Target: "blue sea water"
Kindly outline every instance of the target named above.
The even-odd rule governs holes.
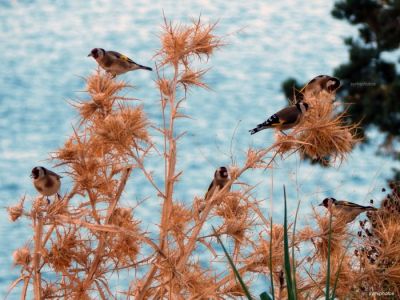
[[[18,277],[20,270],[12,265],[11,253],[17,248],[29,242],[32,232],[28,220],[9,222],[5,207],[15,204],[24,193],[30,199],[36,195],[28,175],[34,165],[52,166],[47,160],[51,152],[62,146],[78,119],[76,112],[69,103],[71,99],[85,99],[83,77],[92,73],[96,67],[95,61],[86,56],[93,47],[116,50],[128,55],[141,64],[154,66],[153,55],[160,45],[159,37],[164,15],[174,21],[187,22],[200,15],[204,21],[218,21],[217,33],[223,36],[226,43],[209,61],[207,66],[212,67],[204,79],[213,90],[192,90],[183,110],[194,119],[178,121],[177,129],[189,132],[178,146],[178,169],[185,172],[176,188],[176,200],[189,204],[195,196],[203,195],[217,166],[230,165],[231,151],[238,162],[242,162],[248,147],[262,148],[272,144],[274,137],[273,131],[264,131],[254,136],[247,134],[249,129],[286,104],[281,88],[281,82],[290,76],[304,82],[319,74],[331,74],[334,68],[347,60],[347,51],[342,38],[355,33],[356,29],[331,17],[330,12],[334,2],[326,1],[305,2],[300,0],[264,1],[131,1],[127,0],[107,1],[0,1],[0,201],[0,296],[4,297],[10,283]],[[344,164],[328,169],[302,162],[295,156],[280,162],[273,171],[253,171],[243,177],[243,181],[259,185],[255,195],[266,200],[264,204],[267,211],[272,205],[276,221],[282,217],[282,185],[286,184],[290,201],[289,208],[292,212],[297,204],[297,199],[301,199],[300,221],[304,223],[312,204],[316,206],[326,195],[366,204],[371,198],[381,199],[381,189],[391,174],[391,168],[400,165],[387,158],[374,155],[381,138],[377,131],[370,130],[370,144],[355,149]],[[123,200],[124,204],[134,206],[137,200],[148,198],[134,213],[146,227],[158,223],[159,201],[151,187],[139,173],[135,172]],[[158,93],[154,85],[155,73],[137,70],[121,77],[136,87],[128,95],[139,99],[152,122],[157,125],[161,122]],[[146,163],[161,183],[163,173],[155,159]],[[68,190],[68,178],[64,178],[63,191]],[[127,285],[121,278],[118,283],[121,289]],[[13,292],[8,299],[18,299],[18,294]]]

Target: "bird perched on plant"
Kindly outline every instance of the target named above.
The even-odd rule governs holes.
[[[218,187],[220,191],[227,183],[229,180],[229,173],[227,168],[223,166],[217,169],[214,174],[214,178],[209,187],[204,199],[207,200],[213,195],[217,187]]]
[[[46,196],[48,202],[50,202],[47,196],[51,196],[55,194],[59,197],[58,191],[59,191],[61,184],[60,178],[62,178],[61,176],[41,166],[37,166],[32,169],[31,174],[31,178],[33,179],[33,183],[37,191],[44,196]]]
[[[88,57],[92,56],[103,69],[114,77],[121,74],[131,71],[141,69],[152,71],[152,68],[148,67],[138,64],[132,60],[128,57],[118,52],[114,51],[107,51],[101,48],[94,48],[88,55]]]
[[[334,198],[330,197],[331,198],[325,198],[319,206],[323,206],[332,211],[333,215],[343,220],[347,223],[351,222],[360,214],[364,212],[371,211],[376,211],[377,209],[371,206],[364,206],[354,203],[346,201],[338,200]]]
[[[340,87],[341,83],[338,78],[327,75],[320,75],[315,77],[311,80],[299,91],[295,90],[294,93],[296,103],[303,101],[307,97],[315,95],[321,91],[325,91],[332,94]]]
[[[269,117],[266,121],[262,123],[257,125],[257,127],[249,131],[252,135],[262,130],[269,128],[275,128],[279,130],[284,134],[283,130],[292,128],[298,124],[301,120],[306,111],[308,110],[309,106],[306,102],[301,102],[294,105],[285,108],[281,110]]]

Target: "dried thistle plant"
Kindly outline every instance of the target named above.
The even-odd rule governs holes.
[[[232,273],[221,272],[219,276],[209,278],[217,270],[210,264],[200,266],[192,262],[198,251],[206,253],[210,259],[222,259],[214,234],[210,232],[206,225],[208,220],[217,219],[222,223],[217,232],[231,239],[235,246],[234,255],[236,263],[242,263],[242,250],[254,241],[246,234],[257,227],[253,205],[255,201],[249,197],[246,190],[229,191],[233,185],[244,172],[253,168],[265,166],[263,158],[275,148],[258,151],[248,150],[253,154],[243,167],[231,166],[231,178],[228,183],[206,200],[195,197],[192,210],[175,201],[174,192],[175,184],[183,172],[175,170],[180,133],[176,131],[176,123],[179,118],[185,116],[181,108],[182,101],[187,101],[187,90],[196,87],[207,88],[204,77],[208,69],[199,69],[199,64],[194,70],[193,63],[198,58],[200,63],[209,59],[214,50],[222,45],[221,39],[213,33],[215,25],[207,25],[198,20],[190,25],[173,24],[166,21],[161,36],[162,45],[156,56],[158,60],[158,78],[156,83],[161,95],[160,104],[163,118],[162,127],[157,130],[162,133],[164,141],[162,152],[165,159],[165,188],[156,188],[162,200],[162,213],[158,232],[159,248],[146,275],[141,279],[133,282],[128,293],[138,299],[156,298],[183,299],[221,298],[225,296],[242,295],[242,291],[237,291],[238,286]]]
[[[30,263],[32,259],[30,251],[30,249],[26,246],[23,247],[18,249],[13,252],[13,261],[15,265],[21,265],[25,267],[27,267]]]
[[[164,18],[164,28],[162,36],[161,34],[162,47],[158,52],[158,56],[163,58],[161,60],[161,65],[169,64],[176,67],[177,67],[180,62],[184,67],[188,67],[191,60],[196,56],[201,59],[203,57],[208,58],[213,54],[214,50],[222,45],[221,39],[213,34],[216,24],[204,24],[200,18],[192,23],[191,25],[173,24]],[[199,75],[202,75],[200,71]]]
[[[355,251],[355,255],[359,258],[359,262],[361,269],[358,275],[357,280],[356,290],[367,295],[372,291],[383,290],[396,296],[400,296],[400,267],[399,263],[400,259],[400,227],[398,223],[398,219],[400,215],[400,203],[399,184],[395,182],[390,184],[392,192],[385,197],[381,203],[381,207],[376,211],[367,213],[367,219],[360,221],[360,230],[358,234],[360,241],[359,245]]]
[[[21,217],[24,212],[23,207],[25,200],[25,196],[23,196],[20,201],[17,205],[8,207],[7,209],[9,216],[10,221],[14,222]]]
[[[257,168],[272,169],[277,155],[295,151],[320,159],[329,156],[342,161],[357,140],[353,133],[354,125],[343,125],[343,114],[335,116],[331,99],[323,93],[304,99],[312,106],[301,124],[286,137],[280,136],[274,144],[264,149],[248,149],[244,165],[229,165],[230,179],[223,187],[218,189],[206,200],[196,196],[193,201],[178,202],[174,184],[184,175],[184,170],[176,170],[180,140],[184,133],[177,131],[179,119],[185,116],[180,104],[188,99],[187,90],[194,88],[208,88],[204,78],[209,69],[203,65],[222,44],[221,39],[214,33],[216,24],[205,24],[199,19],[188,25],[174,24],[165,19],[161,39],[161,49],[156,53],[157,73],[156,87],[160,90],[160,108],[163,118],[155,132],[163,137],[160,145],[154,143],[148,120],[142,106],[133,105],[121,93],[130,87],[125,82],[113,79],[98,70],[86,80],[88,99],[74,104],[80,115],[79,124],[63,146],[52,156],[58,166],[63,166],[73,181],[72,189],[60,199],[48,205],[43,197],[35,198],[30,211],[24,211],[23,200],[17,205],[9,208],[10,219],[15,222],[22,216],[30,219],[34,228],[31,246],[18,249],[14,254],[14,261],[21,269],[21,275],[12,286],[24,282],[21,299],[25,299],[28,286],[32,283],[34,299],[58,298],[73,299],[116,299],[122,295],[136,299],[221,299],[242,297],[244,293],[230,268],[216,240],[217,234],[233,245],[233,259],[239,273],[249,282],[257,273],[273,278],[276,299],[284,299],[288,296],[284,268],[284,230],[281,224],[271,224],[261,212],[259,201],[251,195],[255,187],[238,181],[242,174]],[[391,209],[382,209],[371,219],[379,264],[371,264],[368,257],[352,256],[346,246],[351,236],[349,226],[339,220],[334,220],[331,236],[331,268],[333,275],[338,274],[337,296],[343,297],[361,290],[366,285],[382,288],[399,285],[398,234],[400,230],[395,222],[388,221],[387,216],[395,206],[400,212],[398,201],[387,200]],[[328,257],[329,216],[314,212],[312,216],[315,226],[307,226],[293,233],[294,225],[289,222],[290,259],[297,268],[298,299],[321,298],[326,274],[326,264]],[[154,190],[154,201],[159,201],[161,213],[157,232],[146,232],[149,223],[136,217],[134,208],[121,206],[120,200],[134,168],[141,171]],[[164,184],[159,185],[144,165],[149,153],[163,157],[165,168],[160,168]],[[112,283],[112,274],[121,274],[126,271],[131,281],[124,291],[116,290]],[[52,278],[44,278],[43,268],[54,272]],[[215,224],[218,229],[214,233],[208,224]],[[372,247],[366,241],[361,240],[362,247]],[[306,247],[312,250],[306,254],[299,250]],[[329,280],[334,283],[334,276]]]
[[[138,221],[134,220],[130,209],[119,207],[119,201],[133,167],[141,164],[151,144],[147,130],[148,122],[141,106],[127,106],[126,99],[118,94],[129,86],[123,82],[114,80],[98,71],[87,79],[87,89],[90,99],[76,105],[81,117],[78,127],[62,148],[55,153],[53,158],[66,168],[74,183],[71,191],[48,206],[42,196],[33,201],[31,212],[24,214],[32,220],[34,231],[32,255],[27,249],[15,252],[15,262],[22,264],[21,275],[26,287],[32,281],[35,299],[42,299],[46,297],[60,297],[85,299],[97,294],[104,298],[113,297],[114,293],[110,291],[106,274],[110,274],[135,263],[141,244],[147,240],[138,226]],[[10,215],[14,221],[23,213],[23,200],[19,205],[9,209]],[[44,266],[56,272],[55,278],[44,279],[40,271]],[[82,201],[71,203],[74,197],[82,197],[88,201]],[[146,241],[153,247],[151,240]]]
[[[329,164],[330,157],[333,162],[338,161],[342,162],[352,150],[354,146],[359,140],[356,135],[357,125],[345,123],[345,113],[335,113],[335,106],[332,100],[332,95],[325,91],[321,91],[315,95],[308,95],[303,101],[309,104],[309,108],[301,122],[290,134],[286,136],[279,134],[277,136],[277,141],[283,143],[279,150],[281,154],[293,151],[299,151],[302,157],[310,157],[314,160]]]

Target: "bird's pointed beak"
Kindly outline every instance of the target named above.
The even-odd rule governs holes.
[[[317,206],[325,206],[323,205],[325,204],[321,203]]]
[[[90,53],[86,56],[88,57],[93,56],[92,53]]]

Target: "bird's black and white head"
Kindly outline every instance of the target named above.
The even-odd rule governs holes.
[[[330,198],[325,198],[319,205],[319,206],[323,206],[327,208],[328,208],[337,201],[335,198],[329,197]]]
[[[105,50],[101,48],[95,48],[93,49],[92,49],[90,53],[89,52],[88,57],[92,56],[93,58],[97,60],[97,59],[101,59],[105,54]]]
[[[31,178],[36,179],[41,178],[46,175],[46,169],[44,167],[38,166],[36,167],[34,167],[31,172]]]
[[[337,78],[328,76],[327,80],[325,84],[325,89],[329,92],[331,93],[334,92],[340,87],[341,83],[339,79]]]
[[[229,177],[229,173],[227,168],[223,166],[221,167],[220,167],[216,170],[215,177],[218,179],[228,179]]]
[[[334,92],[340,87],[341,83],[339,79],[328,75],[319,75],[315,77],[310,81],[309,81],[305,88],[306,91],[317,92],[324,90],[330,93]]]

